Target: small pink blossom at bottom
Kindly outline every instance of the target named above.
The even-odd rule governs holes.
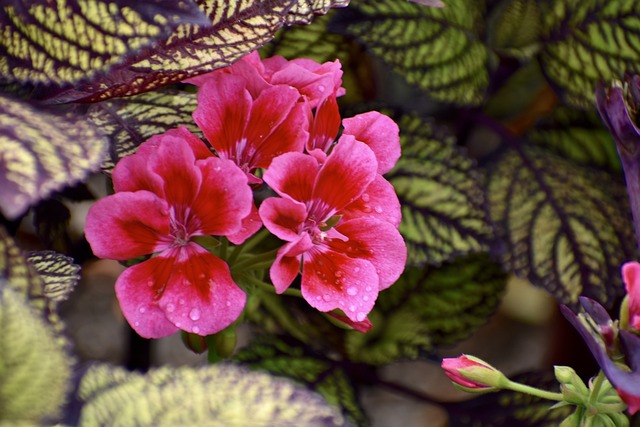
[[[637,331],[640,331],[640,263],[634,261],[625,263],[622,267],[622,275],[628,297],[629,317],[629,323],[631,327]]]
[[[455,383],[460,386],[470,389],[476,389],[481,390],[493,388],[496,385],[480,382],[478,378],[482,378],[484,373],[489,382],[494,375],[492,373],[499,372],[489,365],[481,363],[477,360],[473,360],[467,356],[463,355],[456,358],[444,358],[441,365],[446,375]]]
[[[228,265],[192,240],[195,236],[230,236],[241,232],[242,220],[250,214],[253,200],[246,174],[230,161],[212,156],[203,143],[184,128],[157,136],[141,145],[136,153],[121,160],[113,171],[115,193],[96,202],[88,212],[85,233],[95,255],[101,258],[125,260],[153,254],[154,256],[125,270],[116,281],[116,293],[125,318],[140,335],[147,338],[160,338],[182,330],[201,335],[209,335],[220,331],[236,320],[244,308],[246,296],[232,279]]]

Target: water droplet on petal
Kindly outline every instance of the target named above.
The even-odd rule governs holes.
[[[358,273],[360,271],[360,267],[355,267],[354,270],[355,273]]]
[[[326,89],[324,85],[318,85],[317,89],[318,89],[319,92],[324,92]]]
[[[200,332],[200,328],[197,326],[193,326],[192,328],[192,332],[198,334]]]
[[[179,303],[180,305],[184,305],[185,304],[185,300],[183,299],[179,299]]]
[[[363,211],[366,213],[370,213],[372,209],[371,208],[369,205],[365,205],[363,208]]]
[[[181,326],[181,323],[179,322],[175,322],[175,326],[178,328],[182,327]]]
[[[322,297],[318,295],[316,298],[316,300],[320,301],[321,299],[322,301]]]
[[[140,313],[144,313],[146,312],[146,308],[144,307],[140,307],[139,310]]]
[[[152,280],[148,280],[147,283],[148,287],[153,287],[154,283],[154,281]]]
[[[169,313],[173,312],[175,309],[175,305],[171,303],[169,303],[168,305],[167,303],[166,309]]]
[[[206,277],[204,273],[200,273],[198,276],[198,277],[200,280],[204,280]]]
[[[371,291],[371,287],[369,286],[368,286],[364,289],[368,292]]]
[[[221,168],[220,166],[216,166],[215,168],[214,166],[214,171],[218,172],[219,170],[220,172]]]
[[[365,193],[363,194],[362,194],[361,198],[364,202],[368,202],[370,199],[370,198],[369,194]]]
[[[353,287],[349,287],[347,290],[347,294],[353,296],[357,295],[358,291],[357,288]]]
[[[200,311],[198,308],[194,308],[190,311],[189,315],[190,319],[194,321],[195,321],[199,320],[201,316],[201,312]]]
[[[383,212],[383,208],[381,206],[377,206],[373,209],[378,213],[382,213]]]
[[[341,271],[337,271],[334,273],[337,278],[339,278],[343,276],[343,272]]]
[[[363,296],[363,301],[367,302],[369,300],[369,296],[365,296],[367,295]]]
[[[138,327],[140,324],[139,320],[138,322],[137,320],[134,324],[134,326]]]
[[[355,312],[356,308],[355,305],[350,305],[349,307],[349,311],[354,312]]]
[[[328,294],[324,294],[323,297],[324,301],[329,302],[331,300],[331,296]]]
[[[357,321],[360,322],[366,319],[366,313],[362,312],[358,312],[356,316]]]
[[[230,301],[226,301],[226,306],[229,307],[231,306],[231,302]]]

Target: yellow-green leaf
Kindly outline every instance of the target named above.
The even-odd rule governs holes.
[[[595,85],[599,80],[609,81],[615,78],[619,79],[627,72],[640,72],[640,2],[633,0],[604,1],[600,0],[559,0],[545,3],[542,40],[543,48],[539,56],[542,67],[547,77],[565,101],[574,106],[585,108],[593,107]]]
[[[501,254],[505,268],[547,290],[564,304],[575,304],[580,294],[610,306],[623,291],[620,276],[620,265],[627,260],[635,258],[635,242],[628,203],[624,185],[607,173],[577,165],[539,148],[526,146],[507,151],[498,162],[487,166],[490,174],[488,185],[491,217],[497,225],[503,247]]]
[[[76,183],[86,178],[90,172],[96,170],[102,161],[107,147],[106,138],[100,135],[94,126],[81,117],[45,112],[26,102],[0,95],[0,211],[8,218],[13,219],[24,213],[31,205],[68,185]]]
[[[496,7],[488,22],[489,40],[489,46],[504,54],[519,58],[529,58],[540,49],[540,33],[542,29],[542,12],[538,0],[502,0],[500,4]]]
[[[456,146],[455,139],[428,121],[416,116],[404,115],[399,120],[403,156],[388,176],[396,191],[400,200],[403,218],[399,228],[408,246],[408,265],[419,266],[426,264],[436,265],[462,255],[487,251],[493,236],[493,230],[484,208],[485,195],[481,185],[481,177],[473,161]]]
[[[350,7],[338,12],[330,28],[335,31],[353,37],[373,54],[388,64],[411,84],[416,85],[437,100],[462,104],[477,104],[482,101],[489,79],[488,69],[491,55],[480,39],[485,5],[485,1],[449,0],[444,8],[431,8],[401,0],[352,0]]]
[[[191,115],[197,106],[196,94],[173,90],[175,91],[158,91],[150,92],[123,99],[118,99],[106,101],[92,105],[89,111],[89,118],[110,140],[110,146],[109,155],[102,165],[103,170],[109,172],[121,158],[134,153],[139,145],[152,136],[182,125],[187,127],[196,134],[202,134],[194,122]]]
[[[150,0],[139,2],[130,2],[107,0],[34,0],[26,2],[18,0],[4,3],[0,8],[0,75],[10,81],[17,81],[22,83],[68,85],[103,74],[132,55],[160,40],[166,38],[177,24],[185,21],[206,22],[206,18],[193,2],[166,0]]]
[[[35,251],[27,254],[27,260],[34,268],[44,283],[43,292],[45,297],[50,301],[58,303],[67,299],[77,284],[80,278],[79,274],[80,270],[80,266],[73,263],[73,259],[54,251]]]
[[[174,368],[168,367],[153,369],[144,375],[105,365],[97,365],[90,368],[81,379],[77,394],[82,407],[78,424],[80,427],[121,425],[174,426],[201,425],[226,427],[315,426],[347,426],[347,422],[337,410],[322,400],[320,396],[287,380],[275,378],[264,373],[254,372],[238,366],[227,364],[219,364],[198,368],[188,367]]]
[[[153,49],[144,52],[113,73],[57,94],[51,101],[62,102],[76,101],[93,102],[104,100],[116,96],[128,96],[148,91],[226,66],[271,40],[277,30],[286,24],[309,22],[315,13],[325,13],[331,7],[345,6],[348,2],[344,0],[253,0],[243,1],[211,0],[195,0],[211,21],[206,25],[196,25],[189,23],[180,26],[166,39],[156,44]]]

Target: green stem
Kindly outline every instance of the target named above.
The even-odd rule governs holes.
[[[249,251],[251,250],[255,247],[271,234],[270,233],[266,228],[264,228],[258,232],[242,245],[244,251]]]
[[[562,393],[556,393],[543,390],[534,387],[508,380],[507,384],[500,388],[503,388],[522,393],[527,394],[549,400],[558,401],[563,401],[564,399]]]
[[[272,264],[276,256],[278,249],[273,250],[260,254],[251,256],[245,259],[240,261],[235,265],[231,266],[232,270],[240,272],[249,268],[254,269],[254,265],[262,265],[268,262],[267,267]]]
[[[275,290],[274,286],[254,277],[247,275],[242,275],[240,281],[253,285],[259,288],[264,291],[266,291],[272,294],[276,294],[276,290]],[[289,288],[282,294],[286,295],[298,297],[302,298],[302,292],[298,289],[293,288]]]
[[[308,343],[309,339],[302,331],[301,325],[295,321],[282,305],[282,300],[275,295],[270,293],[263,293],[260,297],[261,301],[264,306],[275,318],[279,325],[295,338],[304,343]]]
[[[228,243],[229,245],[228,239],[224,237],[221,237],[220,240],[221,244],[219,250],[220,258],[224,260],[225,258],[226,260],[227,253]]]
[[[604,372],[600,370],[597,376],[596,376],[592,385],[590,388],[590,392],[588,400],[588,405],[592,405],[596,404],[600,396],[599,397],[601,387],[605,380]]]

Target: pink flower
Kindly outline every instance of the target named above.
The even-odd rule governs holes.
[[[632,328],[637,331],[640,331],[640,263],[634,261],[625,263],[622,267],[622,275],[628,297],[629,317],[629,323]]]
[[[446,375],[457,385],[468,391],[491,391],[500,386],[502,382],[506,379],[502,373],[493,367],[481,360],[472,356],[462,355],[456,358],[444,358],[441,365]]]
[[[210,74],[198,91],[198,106],[193,114],[193,118],[220,157],[232,161],[242,169],[248,176],[251,185],[262,181],[251,173],[256,169],[268,167],[275,156],[288,152],[301,152],[308,137],[309,109],[305,102],[301,102],[300,93],[295,89],[286,85],[267,86],[253,97],[249,89],[250,82],[243,76],[220,72]]]
[[[309,304],[323,312],[341,309],[352,322],[363,322],[373,306],[379,291],[388,287],[395,282],[403,271],[406,258],[406,246],[394,223],[384,220],[386,214],[364,213],[356,209],[345,211],[349,206],[358,201],[370,185],[383,178],[377,173],[378,163],[372,149],[351,137],[343,137],[321,167],[313,156],[297,153],[288,153],[274,159],[263,180],[282,198],[267,198],[260,207],[260,216],[268,230],[287,243],[279,249],[276,260],[270,270],[270,275],[277,292],[282,293],[289,287],[302,268],[301,294]],[[388,214],[391,218],[400,217],[399,206],[393,198],[385,208],[398,210]]]
[[[205,335],[216,333],[234,322],[243,310],[246,296],[233,280],[227,264],[193,241],[196,236],[228,236],[240,231],[242,220],[251,212],[252,194],[245,174],[230,161],[214,157],[201,140],[182,128],[152,138],[140,146],[136,153],[121,160],[113,171],[115,194],[99,200],[89,210],[85,232],[95,255],[102,258],[125,260],[151,254],[155,256],[125,270],[116,281],[116,291],[124,316],[135,330],[143,337],[156,338],[167,336],[179,330]]]

